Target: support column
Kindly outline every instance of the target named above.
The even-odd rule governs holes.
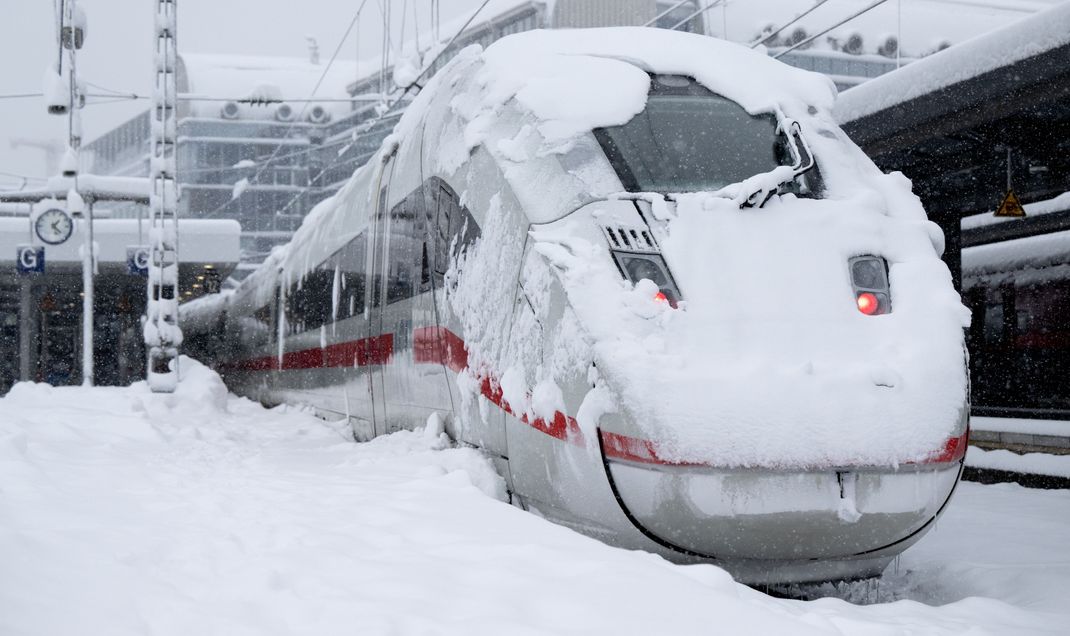
[[[152,149],[150,171],[152,186],[150,198],[151,227],[150,231],[151,257],[148,270],[148,293],[144,331],[144,340],[148,350],[147,371],[148,384],[153,392],[174,392],[178,379],[178,349],[183,339],[178,323],[178,239],[177,224],[178,190],[176,180],[177,89],[176,0],[157,0],[155,19],[154,102],[151,118]]]
[[[33,349],[32,345],[36,339],[37,331],[37,313],[34,309],[32,284],[30,280],[24,279],[20,282],[19,322],[19,381],[33,381],[33,371],[36,365],[36,360],[32,359]]]

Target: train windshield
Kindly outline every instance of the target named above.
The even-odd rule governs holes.
[[[626,189],[635,192],[682,192],[713,191],[792,162],[783,137],[776,133],[777,121],[773,114],[750,115],[736,103],[713,93],[689,77],[658,75],[652,77],[650,93],[645,109],[623,125],[596,129],[594,133]]]

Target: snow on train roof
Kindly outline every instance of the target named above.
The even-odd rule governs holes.
[[[513,97],[544,123],[541,132],[548,137],[563,138],[589,131],[595,127],[622,124],[644,108],[651,73],[690,75],[711,90],[737,102],[751,113],[771,111],[778,107],[786,111],[804,112],[807,106],[830,109],[836,94],[833,83],[825,76],[787,66],[758,51],[715,38],[637,26],[578,30],[534,31],[520,33],[497,41],[484,51],[480,83],[484,85],[485,101],[503,103]]]

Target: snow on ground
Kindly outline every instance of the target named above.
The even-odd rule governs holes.
[[[1068,623],[1065,591],[1070,575],[1063,530],[1070,513],[1070,492],[966,484],[932,535],[905,554],[898,572],[888,572],[874,598],[859,598],[859,583],[825,591],[857,600],[896,600],[866,606],[829,598],[809,602],[773,598],[737,584],[714,566],[675,566],[653,555],[612,548],[502,503],[500,480],[475,450],[449,447],[444,437],[404,432],[359,445],[349,441],[347,430],[294,409],[269,409],[227,394],[217,376],[189,360],[176,395],[151,395],[143,383],[129,388],[63,388],[18,384],[0,404],[0,634],[29,634],[552,634],[847,633],[851,634],[1060,632]]]

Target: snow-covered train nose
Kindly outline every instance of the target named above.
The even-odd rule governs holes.
[[[958,478],[960,464],[956,461],[891,469],[788,471],[751,470],[662,464],[622,446],[603,432],[602,448],[611,484],[625,513],[647,537],[678,551],[723,560],[751,559],[784,561],[849,558],[880,550],[918,535],[943,508]]]

